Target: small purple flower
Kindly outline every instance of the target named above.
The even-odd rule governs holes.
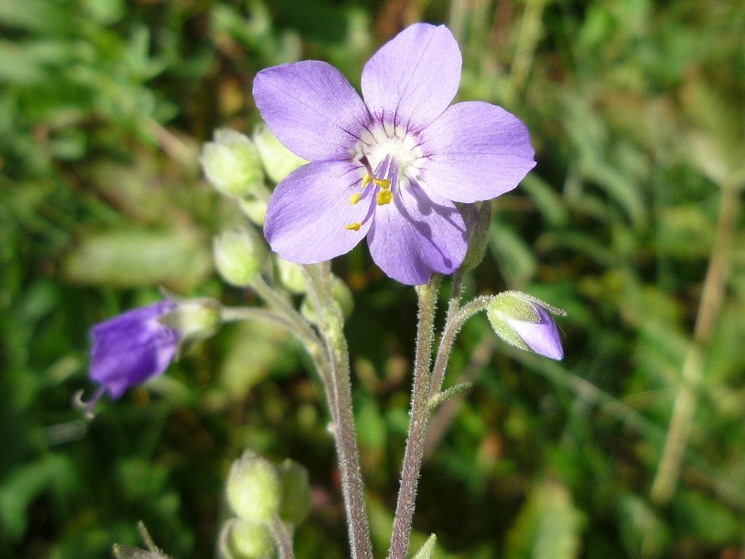
[[[487,316],[496,334],[503,340],[509,344],[524,350],[536,353],[560,361],[563,357],[563,350],[560,335],[551,314],[565,316],[565,312],[529,295],[515,291],[507,291],[494,296],[487,309]]]
[[[181,335],[177,330],[161,323],[160,319],[177,308],[177,304],[169,299],[129,311],[94,326],[91,331],[92,344],[90,372],[91,379],[100,385],[93,397],[86,405],[88,412],[104,393],[108,392],[112,399],[119,399],[128,388],[142,383],[155,376],[162,374],[174,359],[181,340]]]
[[[501,108],[484,102],[464,102],[451,105],[461,78],[461,53],[451,32],[445,27],[419,23],[408,27],[374,54],[363,68],[361,86],[364,102],[339,71],[325,62],[307,61],[276,66],[257,73],[252,91],[259,111],[273,133],[294,153],[309,161],[279,183],[269,202],[264,233],[273,250],[286,260],[302,264],[324,261],[348,252],[366,236],[373,259],[387,275],[405,284],[424,284],[434,272],[450,274],[461,265],[467,249],[467,230],[455,202],[468,203],[492,199],[514,188],[535,164],[527,128],[518,118]]]

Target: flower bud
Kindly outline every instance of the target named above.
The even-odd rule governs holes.
[[[223,279],[232,285],[239,287],[245,287],[250,285],[256,277],[260,274],[266,254],[266,249],[262,241],[251,231],[245,228],[224,232],[213,240],[213,255],[217,269]]]
[[[493,329],[500,338],[509,344],[524,350],[529,351],[560,361],[563,357],[563,349],[561,345],[560,336],[551,314],[565,316],[565,312],[531,296],[517,291],[507,291],[499,294],[494,297],[487,308],[487,315]]]
[[[214,141],[205,143],[200,154],[200,161],[206,177],[215,189],[227,196],[237,198],[247,197],[263,186],[263,175],[259,153],[249,138],[239,132],[228,129],[217,129],[214,135]]]
[[[307,292],[307,283],[301,265],[287,261],[277,256],[276,263],[277,270],[281,284],[290,292],[297,295],[302,294]]]
[[[306,519],[311,509],[311,500],[310,487],[307,470],[299,464],[291,460],[287,459],[277,467],[282,487],[282,496],[279,515],[282,520],[293,525],[298,525]]]
[[[267,526],[238,518],[234,518],[227,521],[224,525],[220,535],[219,544],[220,556],[224,559],[271,559],[274,555],[274,544],[269,530]]]
[[[278,183],[294,170],[308,162],[290,151],[276,138],[266,125],[259,125],[255,128],[252,138],[260,156],[266,173],[269,178],[276,183]]]
[[[242,199],[239,202],[240,207],[244,215],[255,225],[259,227],[263,227],[265,221],[267,209],[267,200],[262,197]]]
[[[241,519],[256,523],[268,523],[278,513],[282,494],[282,490],[279,475],[271,463],[258,455],[250,451],[246,451],[239,460],[235,461],[232,465],[227,484],[227,500],[233,512]]]
[[[213,335],[221,324],[220,302],[210,298],[180,299],[169,293],[169,298],[176,303],[175,307],[161,316],[158,321],[162,324],[178,332],[182,343],[188,343],[207,338]]]

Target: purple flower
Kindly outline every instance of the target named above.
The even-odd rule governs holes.
[[[264,233],[273,250],[286,260],[302,264],[321,262],[348,252],[366,235],[372,258],[387,275],[405,284],[424,284],[434,272],[450,274],[461,265],[467,248],[466,227],[455,202],[470,203],[491,199],[513,189],[535,164],[527,128],[520,120],[500,107],[482,102],[466,102],[450,105],[458,89],[461,71],[461,55],[455,39],[446,27],[415,23],[386,44],[364,65],[361,86],[364,102],[338,70],[323,61],[307,61],[267,68],[257,74],[252,91],[259,111],[273,133],[294,153],[309,161],[279,183],[269,202]]]
[[[563,350],[560,335],[551,314],[565,316],[565,312],[531,296],[517,291],[507,291],[494,296],[487,309],[487,316],[496,334],[506,342],[521,349],[533,352],[560,361],[563,357]]]
[[[94,326],[91,331],[92,346],[90,370],[90,377],[100,386],[91,400],[85,405],[89,412],[97,400],[106,392],[114,399],[118,399],[129,387],[138,385],[153,377],[163,373],[175,357],[181,338],[179,331],[163,324],[160,319],[177,308],[177,303],[167,300],[129,311]]]

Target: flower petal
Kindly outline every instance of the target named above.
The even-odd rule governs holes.
[[[460,82],[462,59],[459,48],[451,32],[444,26],[435,27],[429,24],[420,23],[409,26],[376,52],[365,65],[362,73],[361,86],[366,105],[379,122],[405,126],[409,129],[421,129],[440,115],[447,107],[455,96]]]
[[[91,331],[92,345],[90,372],[91,378],[104,387],[114,399],[119,398],[128,387],[136,385],[164,372],[174,358],[179,342],[179,336],[176,331],[159,323],[158,318],[175,307],[175,302],[164,301],[130,311],[94,326]]]
[[[365,235],[370,226],[370,220],[365,219],[370,207],[370,200],[363,199],[353,205],[350,200],[353,195],[363,193],[361,187],[362,175],[358,166],[350,162],[316,161],[300,167],[279,183],[269,202],[264,230],[264,234],[272,249],[286,260],[301,264],[308,264],[329,260],[351,250]],[[352,224],[361,224],[357,231],[344,227]]]
[[[434,272],[450,274],[461,265],[467,249],[467,233],[462,217],[453,203],[437,196],[428,197],[417,185],[412,184],[396,190],[392,203],[376,207],[375,217],[368,236],[368,242],[373,260],[388,276],[404,284],[415,285],[426,283]]]
[[[450,200],[467,203],[491,199],[513,189],[535,165],[534,154],[527,128],[518,118],[500,107],[482,102],[465,102],[452,105],[422,133],[423,143],[421,147],[428,159],[420,171],[420,177],[427,192],[433,192]]]
[[[537,323],[508,319],[509,323],[522,339],[529,348],[534,352],[552,359],[561,360],[564,354],[558,330],[549,311],[540,305],[533,304],[538,313],[541,320]]]
[[[338,70],[329,64],[321,61],[303,61],[273,67],[260,71],[254,79],[253,94],[257,107],[268,126],[284,145],[300,157],[310,160],[341,158],[349,156],[348,150],[358,141],[360,131],[370,122],[370,116],[364,104],[355,90]]]

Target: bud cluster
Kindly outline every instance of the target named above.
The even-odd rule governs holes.
[[[310,487],[307,472],[302,466],[288,459],[277,466],[252,451],[246,451],[231,467],[226,487],[227,503],[233,516],[224,523],[220,538],[220,555],[225,559],[261,559],[273,557],[278,527],[290,534],[294,526],[303,522],[310,512]]]

